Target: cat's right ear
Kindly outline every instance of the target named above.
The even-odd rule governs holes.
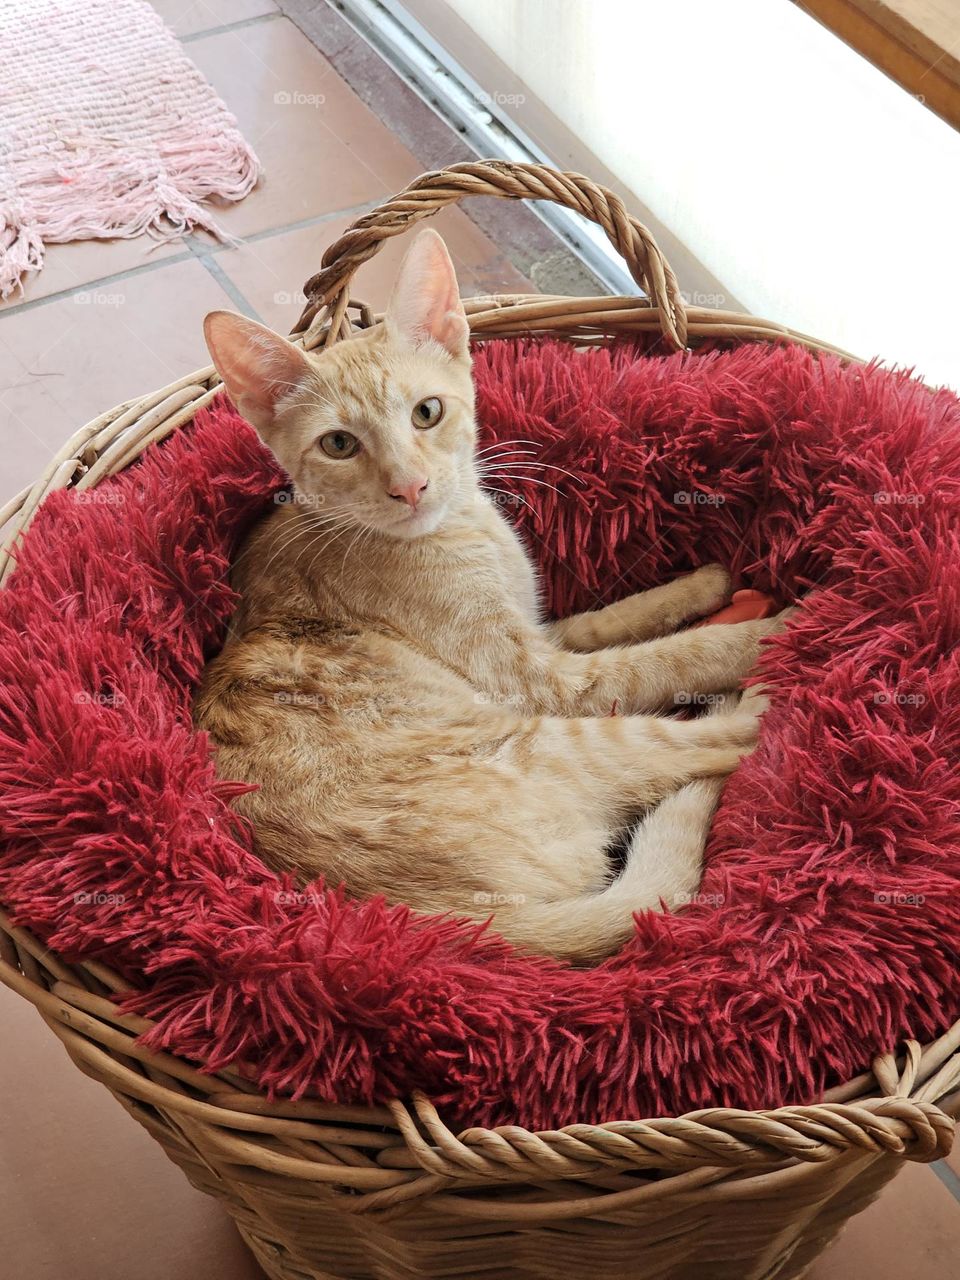
[[[207,315],[204,324],[204,335],[209,353],[238,412],[264,437],[274,424],[278,405],[302,383],[311,370],[310,362],[301,350],[265,326],[238,314],[225,311],[216,311]]]

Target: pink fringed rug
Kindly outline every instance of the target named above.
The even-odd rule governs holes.
[[[0,0],[0,297],[17,290],[24,272],[42,267],[45,244],[88,238],[132,237],[146,231],[162,237],[199,226],[227,240],[202,202],[212,196],[237,202],[256,184],[260,164],[240,133],[236,121],[146,0]]]

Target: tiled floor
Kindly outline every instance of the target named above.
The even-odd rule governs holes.
[[[245,243],[228,249],[199,234],[158,246],[147,240],[53,246],[43,272],[26,282],[23,295],[0,308],[0,446],[6,464],[0,482],[0,503],[32,480],[57,446],[79,425],[120,400],[153,390],[206,363],[200,328],[204,312],[217,307],[240,309],[282,330],[296,320],[302,282],[317,269],[322,252],[358,213],[392,193],[429,164],[412,153],[366,106],[330,63],[269,0],[156,0],[156,5],[235,113],[266,169],[262,185],[241,205],[223,210],[220,223]],[[16,1280],[251,1280],[258,1274],[218,1206],[193,1191],[147,1136],[120,1112],[103,1089],[81,1077],[32,1010],[0,987],[0,1091],[4,1126],[0,1154],[0,1202],[13,1233],[0,1236],[3,1255],[17,1258]],[[946,1280],[956,1274],[960,1231],[960,1157],[939,1168],[910,1167],[811,1270],[811,1280]],[[466,293],[525,290],[531,288],[495,243],[461,212],[450,209],[433,222],[448,239]],[[381,306],[403,245],[395,240],[360,273],[354,295]]]

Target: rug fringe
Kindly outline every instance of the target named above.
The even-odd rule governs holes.
[[[0,298],[5,299],[20,288],[22,278],[28,271],[40,271],[44,258],[44,244],[38,227],[26,219],[21,208],[17,206],[6,209],[0,207]]]
[[[132,238],[145,233],[165,241],[195,229],[204,229],[222,243],[233,245],[238,243],[200,202],[213,196],[232,204],[248,194],[260,177],[260,163],[239,132],[227,131],[197,148],[195,134],[169,140],[153,154],[125,152],[110,144],[95,155],[87,147],[77,151],[68,166],[49,167],[49,159],[38,157],[32,180],[33,198],[0,211],[0,299],[22,288],[23,275],[43,265],[45,245],[84,239]]]

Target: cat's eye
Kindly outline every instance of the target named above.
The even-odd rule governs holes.
[[[442,401],[436,397],[429,397],[419,402],[413,410],[412,419],[414,427],[422,430],[431,428],[437,425],[443,417],[444,409]]]
[[[320,447],[327,456],[334,459],[345,459],[354,455],[357,451],[360,443],[356,436],[346,431],[336,430],[324,434],[318,441]]]

